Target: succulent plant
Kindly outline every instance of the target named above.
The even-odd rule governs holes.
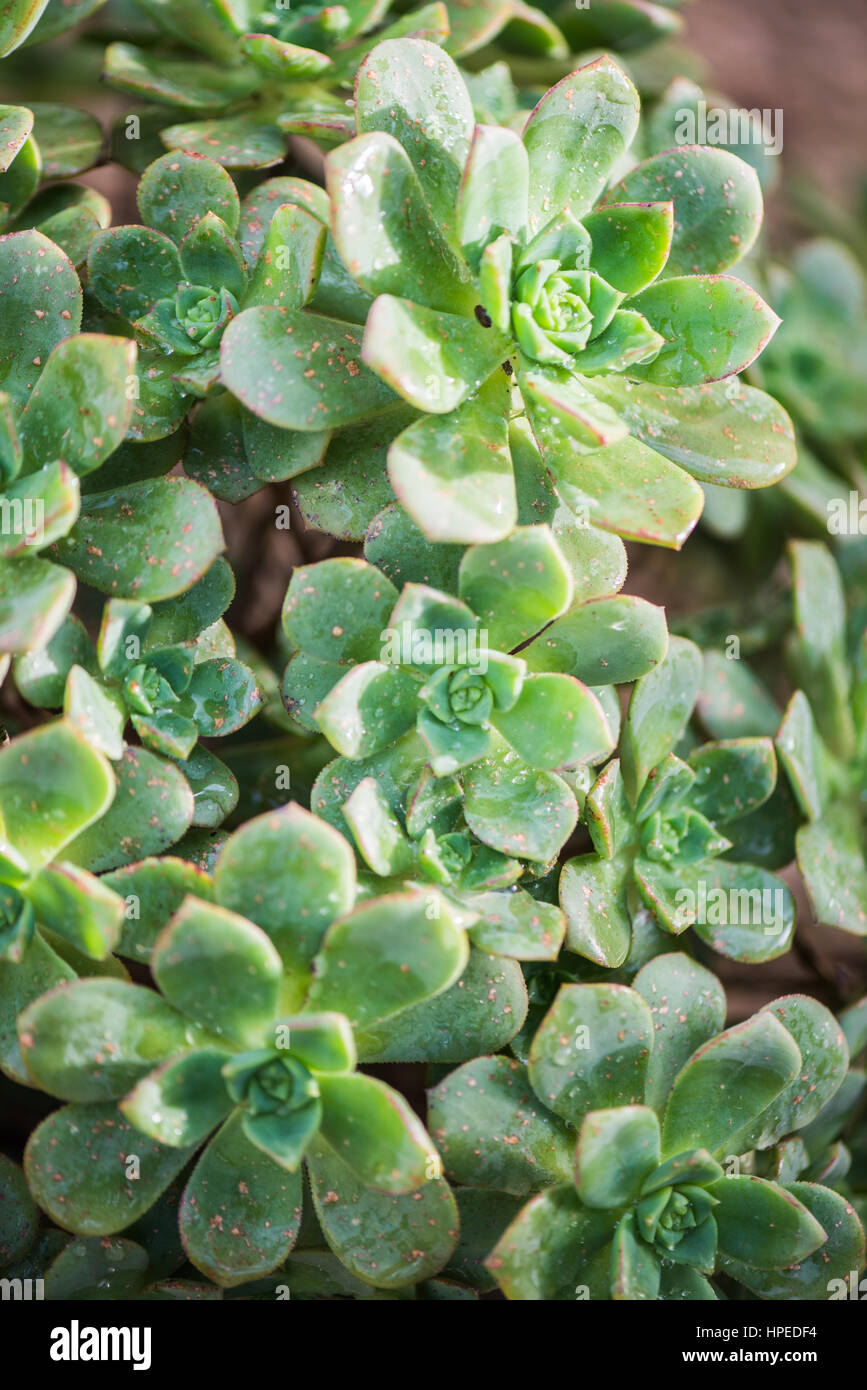
[[[113,972],[110,954],[120,935],[124,901],[108,887],[74,862],[76,838],[101,817],[113,800],[117,786],[109,763],[70,722],[59,719],[23,734],[0,750],[0,818],[2,841],[0,860],[0,1069],[15,1080],[26,1082],[17,1042],[16,1017],[23,1007],[47,989],[86,973]]]
[[[608,984],[564,985],[536,1033],[527,1066],[507,1057],[477,1058],[449,1074],[431,1093],[430,1124],[450,1177],[460,1182],[469,1209],[497,1193],[529,1198],[502,1232],[484,1266],[509,1299],[699,1300],[720,1298],[719,1276],[734,1279],[757,1296],[777,1299],[826,1298],[830,1279],[848,1279],[864,1260],[864,1230],[849,1201],[821,1183],[765,1179],[741,1169],[741,1159],[770,1148],[780,1136],[807,1126],[839,1090],[846,1072],[849,1051],[840,1026],[821,1004],[800,995],[777,1000],[743,1023],[722,1032],[726,1000],[716,977],[681,954],[659,956],[640,971],[632,988]]]
[[[0,237],[0,295],[7,334],[0,360],[0,473],[4,490],[0,520],[0,651],[12,654],[49,641],[68,611],[76,588],[73,575],[37,554],[69,533],[79,515],[80,477],[103,463],[121,445],[131,417],[132,399],[127,387],[135,366],[136,344],[120,338],[79,332],[83,294],[74,268],[64,253],[38,230],[27,230]]]
[[[715,651],[706,654],[703,688],[698,702],[702,719],[723,734],[736,724],[739,733],[774,733],[777,756],[791,787],[796,808],[791,834],[812,910],[819,921],[859,935],[867,934],[867,868],[863,848],[863,791],[865,775],[865,734],[863,686],[865,611],[853,582],[851,611],[847,614],[847,594],[838,568],[828,548],[817,542],[791,541],[788,548],[792,574],[792,618],[784,649],[793,692],[783,715],[763,683],[748,667],[727,660]]]
[[[45,103],[35,103],[29,107],[0,105],[0,143],[4,149],[0,161],[0,232],[35,228],[56,243],[77,266],[85,260],[91,239],[99,228],[108,226],[112,213],[107,199],[96,190],[80,184],[55,181],[88,171],[98,161],[103,145],[103,132],[96,118],[82,110]],[[41,187],[44,181],[51,180],[51,187]]]
[[[62,5],[50,4],[48,0],[9,0],[0,19],[0,59],[23,47],[33,45],[56,37],[75,25],[99,8],[105,0],[65,0]]]
[[[175,384],[175,407],[165,424],[176,425],[190,404],[190,397],[205,396],[217,383],[220,342],[226,326],[242,305],[296,303],[299,294],[297,257],[287,258],[268,249],[249,275],[241,248],[236,239],[241,209],[233,180],[217,162],[202,155],[182,152],[164,155],[147,167],[139,185],[138,202],[145,226],[113,227],[99,234],[91,245],[88,262],[90,288],[104,310],[129,324],[142,347],[161,358],[174,359],[171,379]],[[319,223],[302,208],[285,206],[275,213],[278,229],[290,251],[297,236],[310,258],[324,235]],[[160,437],[150,430],[147,437]]]
[[[566,914],[568,949],[602,965],[615,968],[626,962],[632,943],[632,920],[638,912],[648,911],[662,931],[677,935],[692,926],[698,938],[726,956],[756,962],[775,958],[789,950],[795,923],[794,903],[788,885],[761,866],[720,857],[734,848],[725,831],[764,806],[774,791],[778,774],[773,741],[769,737],[733,738],[694,746],[682,759],[673,750],[678,746],[702,686],[701,652],[685,638],[671,637],[665,659],[634,685],[620,743],[620,758],[609,761],[586,796],[583,813],[595,850],[566,862],[560,880],[560,902]]]
[[[863,413],[855,385],[865,329],[861,239],[845,215],[812,198],[817,239],[781,266],[758,244],[763,196],[780,170],[752,141],[683,146],[680,119],[708,98],[672,0],[303,3],[243,0],[5,0],[0,18],[0,702],[0,1088],[8,1099],[0,1168],[0,1293],[63,1301],[855,1300],[865,1285],[867,982],[857,940],[867,934],[865,837],[867,558],[861,514]],[[142,99],[103,140],[104,103],[75,81],[102,68],[111,85]],[[814,917],[851,935],[794,927],[799,869]],[[628,540],[677,551],[703,519],[684,557],[644,552],[628,577]],[[105,158],[135,174],[139,223],[118,225],[130,180]],[[790,964],[817,998],[779,985]]]
[[[772,267],[768,278],[770,293],[782,316],[784,326],[767,357],[754,367],[761,384],[783,402],[809,443],[832,461],[838,455],[847,458],[846,446],[863,439],[867,431],[867,415],[859,385],[867,355],[864,321],[867,292],[864,272],[847,248],[826,237],[801,245],[788,265]]]
[[[624,72],[606,58],[578,70],[545,95],[519,135],[501,128],[475,127],[469,95],[453,60],[423,40],[405,39],[378,44],[358,70],[355,105],[358,136],[327,156],[335,248],[361,288],[374,298],[363,332],[300,313],[286,319],[263,306],[236,316],[222,341],[222,379],[250,411],[283,428],[311,430],[383,413],[401,397],[423,415],[396,434],[388,450],[389,479],[399,500],[429,540],[465,544],[501,540],[517,521],[516,481],[507,428],[510,417],[525,412],[542,461],[564,502],[586,521],[626,535],[679,547],[700,515],[703,494],[695,479],[755,488],[779,479],[793,464],[790,424],[771,400],[734,380],[771,335],[777,319],[753,290],[720,274],[751,246],[761,221],[761,197],[754,173],[725,151],[680,148],[656,157],[605,192],[638,124],[638,96]],[[699,246],[695,221],[700,204],[704,232]],[[719,220],[708,234],[711,205]],[[267,358],[267,372],[250,367]]]
[[[468,958],[466,937],[444,903],[434,918],[422,893],[400,893],[354,907],[354,856],[337,832],[294,806],[283,811],[250,822],[228,841],[218,860],[210,901],[187,894],[153,943],[149,962],[159,993],[118,980],[85,980],[48,994],[22,1014],[19,1034],[27,1068],[33,1080],[71,1105],[52,1116],[33,1134],[26,1161],[31,1181],[44,1208],[80,1235],[113,1234],[146,1211],[217,1125],[188,1180],[180,1210],[180,1230],[189,1259],[222,1286],[242,1282],[274,1269],[287,1256],[297,1236],[302,1206],[301,1161],[308,1161],[319,1222],[330,1245],[356,1273],[385,1288],[413,1282],[439,1267],[453,1244],[453,1204],[426,1133],[403,1099],[383,1083],[357,1073],[354,1034],[443,990],[459,976]],[[87,1182],[63,1179],[63,1151],[74,1151],[79,1124],[93,1124],[100,1148]],[[376,1240],[380,1259],[350,1232],[349,1212],[359,1200],[395,1231]],[[124,1152],[141,1152],[141,1171],[134,1183],[118,1160],[118,1139]]]
[[[156,53],[127,42],[111,43],[105,53],[105,77],[116,88],[171,107],[172,120],[145,112],[137,116],[133,137],[126,117],[118,124],[114,146],[119,158],[137,163],[142,122],[150,136],[167,147],[212,156],[229,168],[258,169],[279,164],[285,156],[289,133],[325,130],[326,136],[344,138],[346,122],[345,98],[360,60],[379,37],[417,34],[442,43],[450,32],[444,4],[430,3],[389,20],[390,0],[349,0],[341,5],[289,4],[279,0],[257,0],[253,5],[232,0],[215,6],[207,0],[177,0],[169,6],[159,0],[141,0],[142,6],[176,47]],[[190,61],[189,49],[198,50],[198,61]],[[469,36],[480,26],[469,19]]]
[[[264,702],[253,672],[235,657],[233,638],[220,620],[193,631],[178,626],[177,615],[164,607],[112,599],[105,606],[96,647],[78,620],[69,616],[50,643],[15,661],[15,682],[22,695],[37,707],[62,708],[66,719],[84,733],[91,745],[113,760],[121,759],[125,750],[124,732],[129,721],[144,748],[175,761],[191,785],[197,802],[193,825],[218,825],[238,802],[237,782],[227,767],[198,741],[201,737],[226,737],[251,720]]]

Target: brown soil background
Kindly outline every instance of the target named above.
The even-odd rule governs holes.
[[[714,85],[745,107],[780,108],[784,111],[784,176],[805,170],[830,194],[848,201],[867,172],[867,4],[864,0],[695,0],[685,9],[687,43],[704,58]]]

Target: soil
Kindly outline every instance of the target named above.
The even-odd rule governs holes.
[[[829,195],[851,202],[867,172],[867,110],[864,73],[867,66],[867,7],[864,0],[732,0],[694,0],[685,11],[687,42],[705,58],[715,86],[745,108],[780,108],[784,114],[784,162],[787,175],[807,171]]]

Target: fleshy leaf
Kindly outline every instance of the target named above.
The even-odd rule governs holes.
[[[619,985],[563,985],[537,1031],[530,1051],[529,1074],[535,1091],[555,1111],[576,1127],[588,1111],[642,1102],[653,1033],[652,1017],[647,1005],[637,993]]]
[[[732,276],[686,276],[662,280],[644,290],[629,301],[629,308],[636,310],[664,337],[665,342],[651,362],[637,363],[629,370],[632,376],[662,385],[689,386],[730,376],[746,368],[767,344],[780,322],[779,318],[750,286]]]
[[[837,756],[845,759],[851,756],[854,740],[849,703],[849,676],[846,660],[846,604],[842,580],[833,557],[825,546],[817,543],[792,541],[789,547],[793,578],[794,629],[789,639],[788,652],[794,680],[808,695],[820,733]]]
[[[103,132],[98,120],[90,113],[81,109],[36,101],[29,106],[35,116],[34,137],[38,145],[43,164],[43,178],[48,179],[59,179],[91,169],[98,162],[103,143]]]
[[[573,593],[572,577],[561,551],[547,526],[519,527],[504,541],[470,548],[460,561],[459,592],[487,630],[489,644],[499,650],[512,651],[566,609]]]
[[[265,304],[245,310],[229,323],[221,342],[221,380],[248,409],[268,422],[291,430],[318,431],[351,424],[384,411],[394,402],[394,392],[361,362],[361,331],[356,325],[312,314],[285,312]]]
[[[38,22],[49,0],[10,0],[4,6],[0,22],[0,56],[5,56],[17,49],[26,39]]]
[[[444,1179],[431,1179],[415,1192],[404,1194],[383,1193],[362,1184],[334,1150],[320,1140],[309,1155],[310,1178],[315,1210],[328,1244],[351,1273],[368,1284],[387,1289],[400,1289],[439,1271],[455,1247],[459,1222],[454,1197]]]
[[[210,1142],[196,1165],[185,1189],[179,1213],[180,1234],[188,1258],[205,1275],[224,1288],[250,1281],[272,1270],[286,1258],[297,1239],[302,1209],[302,1182],[300,1173],[291,1173],[250,1142],[242,1130],[240,1112],[234,1112]],[[247,1231],[248,1239],[238,1239],[237,1231]]]
[[[277,209],[271,220],[265,243],[254,271],[244,302],[246,307],[261,305],[297,310],[309,301],[315,291],[319,279],[326,242],[326,230],[314,215],[305,209],[289,204]]]
[[[710,649],[703,653],[702,686],[697,699],[696,713],[710,736],[717,739],[734,739],[753,736],[774,736],[779,728],[781,716],[778,706],[745,662],[730,659],[720,652]]]
[[[615,968],[623,964],[628,956],[632,937],[630,916],[627,905],[628,865],[621,857],[605,859],[589,854],[570,859],[564,864],[559,883],[559,901],[567,919],[566,947],[575,953],[606,967]]]
[[[575,1158],[576,1187],[581,1201],[590,1208],[615,1208],[628,1204],[637,1197],[647,1176],[659,1164],[660,1152],[659,1122],[655,1113],[650,1107],[634,1105],[590,1112],[583,1118]]]
[[[607,200],[616,203],[669,199],[674,203],[674,228],[671,249],[665,269],[668,275],[711,273],[726,269],[747,254],[759,233],[764,208],[758,178],[752,167],[725,149],[707,146],[691,146],[667,150],[638,165],[607,193]]]
[[[639,96],[627,74],[608,57],[602,57],[575,71],[546,93],[529,117],[523,136],[530,163],[530,228],[536,232],[567,204],[577,218],[592,207],[608,180],[611,171],[632,142],[638,126]]]
[[[547,863],[556,855],[574,829],[577,819],[577,806],[573,793],[564,781],[552,773],[533,769],[516,753],[506,752],[501,756],[475,763],[464,773],[465,815],[472,832],[484,843],[506,855]]]
[[[757,963],[778,958],[790,949],[795,927],[795,904],[790,890],[783,881],[760,866],[718,859],[711,864],[686,866],[680,876],[681,885],[688,890],[687,906],[681,908],[681,919],[685,926],[693,904],[701,902],[704,891],[706,907],[692,927],[697,935],[721,954],[733,959]]]
[[[608,206],[590,212],[581,220],[592,241],[591,264],[608,283],[625,295],[634,295],[655,280],[662,270],[668,257],[673,233],[673,205],[667,201]]]
[[[792,423],[783,408],[768,395],[735,379],[689,387],[667,387],[602,376],[589,378],[587,384],[596,396],[619,414],[639,440],[691,473],[699,482],[746,488],[766,487],[784,478],[794,467],[796,456]]]
[[[19,1018],[19,1038],[26,1069],[41,1087],[63,1099],[85,1103],[120,1098],[157,1064],[189,1046],[191,1030],[186,1020],[155,992],[119,979],[81,979],[48,993],[25,1010]]]
[[[785,711],[775,742],[776,751],[790,782],[801,811],[812,821],[820,817],[828,795],[828,758],[817,729],[810,704],[802,691],[796,691]]]
[[[472,946],[465,971],[452,986],[438,995],[359,1032],[357,1039],[362,1060],[373,1062],[412,1060],[440,1063],[456,1063],[502,1047],[514,1037],[523,1024],[528,1008],[527,991],[520,965],[515,961],[490,955]]]
[[[189,893],[207,901],[213,897],[211,880],[203,871],[177,857],[147,858],[106,875],[99,881],[122,898],[125,909],[120,940],[116,948],[117,953],[132,960],[147,962],[156,939]]]
[[[700,1145],[715,1153],[741,1152],[740,1135],[797,1076],[801,1063],[801,1054],[791,1034],[768,1012],[762,1012],[710,1040],[692,1056],[676,1077],[667,1105],[663,1128],[663,1152],[670,1156]]]
[[[115,783],[109,763],[66,721],[56,721],[21,735],[0,751],[0,807],[5,837],[32,871],[44,867],[81,832],[109,808],[115,791]],[[34,798],[38,803],[39,815],[33,816]]]
[[[463,175],[457,206],[458,235],[463,253],[476,268],[484,248],[502,233],[508,233],[517,239],[524,232],[527,216],[529,169],[526,149],[515,132],[494,125],[477,125]]]
[[[706,744],[690,755],[689,764],[697,776],[690,795],[690,807],[713,819],[714,824],[724,824],[748,814],[766,802],[773,792],[776,782],[776,765],[773,748],[769,739],[751,738]]]
[[[509,453],[506,428],[507,385],[493,377],[476,396],[445,416],[435,414],[410,425],[394,441],[388,451],[388,469],[393,491],[429,541],[449,544],[492,544],[508,536],[517,520],[515,485]]]
[[[849,1050],[840,1025],[826,1007],[805,995],[787,995],[766,1006],[791,1033],[801,1052],[802,1064],[798,1077],[765,1109],[745,1138],[744,1147],[766,1149],[784,1136],[803,1129],[818,1115],[839,1090],[847,1071]]]
[[[355,1075],[322,1075],[318,1078],[322,1101],[321,1134],[359,1181],[368,1187],[394,1194],[412,1192],[423,1186],[428,1176],[431,1143],[422,1125],[401,1095],[374,1077]]]
[[[355,112],[359,132],[384,131],[402,144],[419,174],[433,215],[452,240],[459,188],[475,124],[470,99],[458,68],[436,45],[425,40],[388,39],[378,44],[359,66],[355,81]]]
[[[671,953],[657,957],[640,970],[634,981],[634,988],[647,1002],[654,1020],[654,1041],[649,1065],[645,1099],[661,1114],[675,1079],[694,1051],[721,1032],[725,1023],[726,1001],[722,986],[711,972],[681,953]]]
[[[827,1233],[807,1208],[788,1190],[755,1176],[739,1175],[718,1180],[706,1190],[718,1200],[713,1214],[719,1230],[719,1247],[722,1254],[733,1255],[754,1268],[773,1270],[795,1265],[818,1250],[827,1239]]]
[[[13,1263],[25,1255],[36,1240],[39,1224],[39,1213],[30,1195],[22,1172],[14,1162],[4,1154],[0,1156],[0,1171],[3,1183],[3,1204],[0,1222],[0,1263],[4,1266]]]
[[[416,719],[418,684],[411,676],[398,668],[372,661],[352,667],[325,696],[316,707],[314,714],[317,725],[337,751],[346,757],[358,758],[367,753],[374,753],[396,741],[412,727]]]
[[[381,131],[363,135],[331,152],[326,162],[326,178],[334,212],[333,232],[337,251],[357,282],[371,295],[392,294],[435,309],[472,313],[474,293],[467,268],[452,251],[429,210],[421,183],[407,153],[397,141]]]
[[[362,904],[327,930],[315,966],[315,976],[308,998],[308,1007],[345,1013],[356,1028],[367,1027],[443,991],[459,977],[468,960],[468,942],[447,902],[435,894],[436,914],[428,914],[429,897],[419,891],[392,895]]]
[[[565,931],[565,919],[560,909],[553,904],[538,901],[521,888],[501,892],[493,890],[461,894],[464,902],[481,917],[470,929],[471,941],[481,949],[490,953],[523,960],[554,960],[559,954]]]
[[[268,1031],[278,1011],[282,970],[280,956],[266,934],[249,921],[217,905],[190,897],[186,898],[154,946],[150,966],[161,991],[175,1008],[218,1034],[225,1034],[243,1047],[261,1045],[269,1039]]]
[[[61,341],[77,333],[81,323],[82,289],[70,259],[41,233],[31,229],[0,237],[0,311],[4,324],[4,345],[0,353],[0,389],[8,393],[16,404],[24,403],[52,349]]]
[[[249,918],[268,934],[289,969],[307,970],[331,921],[352,909],[355,886],[355,865],[348,842],[328,825],[296,805],[291,805],[248,821],[228,841],[220,855],[214,877],[216,897],[222,906]]]
[[[30,1186],[44,1210],[65,1229],[87,1236],[105,1236],[124,1229],[144,1215],[184,1166],[193,1152],[188,1148],[178,1149],[156,1144],[132,1126],[113,1103],[68,1105],[54,1112],[33,1131],[25,1155],[25,1168]],[[138,1177],[130,1177],[131,1169],[124,1159],[133,1153],[139,1158]],[[88,1135],[88,1162],[83,1167],[80,1162],[83,1133]]]
[[[532,670],[564,671],[592,686],[629,683],[645,675],[666,656],[668,641],[664,610],[634,596],[622,594],[579,605],[553,623],[521,652]]]
[[[81,580],[106,593],[144,601],[164,600],[184,592],[199,580],[224,547],[217,505],[206,490],[187,478],[155,478],[87,497],[76,527],[55,546],[57,557],[74,570]]]
[[[200,155],[178,151],[172,151],[153,162],[143,174],[137,192],[138,206],[144,222],[179,244],[191,229],[196,220],[208,213],[217,214],[233,236],[239,227],[240,205],[235,186],[229,174],[216,162]]]
[[[776,1301],[847,1299],[856,1297],[859,1271],[863,1268],[865,1248],[864,1228],[850,1202],[838,1193],[813,1183],[797,1182],[786,1187],[787,1193],[801,1204],[827,1233],[827,1240],[813,1252],[786,1268],[760,1269],[739,1259],[724,1255],[721,1263],[724,1270],[761,1298]]]
[[[651,772],[673,748],[682,733],[693,707],[700,686],[702,663],[700,651],[689,640],[672,636],[664,659],[637,683],[633,690],[621,742],[621,765],[628,793],[633,804]]]
[[[529,676],[524,682],[518,700],[510,710],[497,713],[492,719],[496,728],[531,767],[547,769],[572,766],[581,762],[597,762],[613,751],[615,739],[609,728],[601,705],[593,693],[570,675],[551,673]]]
[[[508,1299],[522,1301],[573,1301],[577,1298],[606,1299],[610,1297],[610,1250],[615,1231],[615,1215],[607,1211],[595,1211],[582,1205],[573,1185],[568,1185],[534,1196],[507,1229],[485,1262]]]
[[[818,921],[861,936],[867,935],[867,866],[864,852],[861,819],[857,809],[850,802],[842,801],[827,808],[821,819],[799,829],[796,837],[799,865],[812,909]]]
[[[123,919],[123,902],[106,884],[74,866],[62,862],[44,868],[26,884],[26,896],[33,905],[39,923],[69,943],[81,954],[96,960],[103,960],[114,950],[119,938]]]
[[[127,747],[122,759],[113,766],[118,788],[114,799],[100,820],[78,835],[65,851],[65,858],[93,872],[109,870],[162,852],[179,839],[191,822],[194,810],[193,795],[187,782],[174,766],[144,749]]]
[[[99,232],[94,236],[88,255],[89,284],[104,309],[132,322],[150,312],[157,300],[174,296],[178,283],[183,277],[178,253],[174,241],[162,233],[147,227],[125,226]]]
[[[384,639],[382,635],[398,597],[398,590],[378,569],[357,558],[339,557],[311,566],[301,566],[294,570],[284,601],[282,616],[284,631],[294,646],[319,659],[343,664],[366,661],[380,656]]]
[[[32,469],[60,460],[79,475],[98,467],[122,443],[127,431],[133,403],[127,388],[135,366],[137,348],[133,341],[96,334],[81,334],[58,344],[53,350],[21,416],[20,427],[27,465]]]
[[[451,1179],[475,1187],[490,1187],[520,1195],[531,1194],[541,1184],[549,1185],[570,1180],[574,1138],[562,1120],[539,1103],[529,1082],[526,1070],[517,1060],[501,1057],[480,1057],[455,1070],[429,1094],[429,1124]]]
[[[500,366],[509,355],[510,341],[491,325],[486,327],[476,319],[423,306],[391,294],[380,294],[371,309],[364,332],[362,360],[396,392],[417,409],[437,415],[449,414],[469,398]],[[396,341],[401,342],[401,353],[396,356],[393,349]]]
[[[163,143],[170,149],[180,149],[207,157],[230,169],[256,169],[267,168],[282,162],[286,151],[286,139],[279,126],[265,122],[258,115],[248,116],[242,112],[223,119],[211,119],[190,123],[179,123],[164,128],[160,133]]]

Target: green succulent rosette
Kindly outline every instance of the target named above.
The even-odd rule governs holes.
[[[661,932],[679,935],[690,927],[702,942],[729,958],[758,962],[774,959],[789,950],[795,927],[795,904],[789,887],[760,863],[741,862],[735,845],[742,825],[757,838],[754,820],[776,791],[778,764],[770,737],[731,738],[684,748],[679,744],[702,688],[702,657],[694,643],[672,636],[664,660],[635,684],[620,741],[620,757],[607,763],[587,795],[582,814],[594,844],[593,852],[566,861],[560,880],[560,903],[567,915],[567,948],[609,969],[622,966],[631,955],[635,918],[648,913]]]
[[[848,1046],[837,1021],[819,1003],[799,995],[777,1000],[741,1024],[723,1031],[725,996],[715,976],[680,954],[654,959],[639,972],[632,988],[608,984],[563,985],[535,1035],[527,1066],[505,1056],[477,1058],[451,1073],[431,1092],[429,1120],[462,1211],[487,1213],[487,1258],[479,1241],[473,1268],[477,1288],[499,1286],[510,1300],[714,1300],[724,1296],[730,1278],[761,1299],[827,1299],[840,1278],[846,1283],[864,1264],[864,1229],[849,1200],[821,1183],[759,1177],[751,1169],[784,1134],[806,1129],[835,1097],[847,1072]]]
[[[355,1034],[445,990],[463,973],[469,950],[465,933],[446,904],[432,917],[421,893],[405,892],[355,904],[354,855],[341,835],[300,808],[292,806],[249,822],[224,845],[213,878],[204,877],[205,898],[185,892],[179,876],[144,863],[112,879],[138,891],[146,908],[125,950],[145,947],[158,992],[122,981],[82,981],[43,996],[19,1019],[19,1038],[31,1080],[69,1103],[41,1125],[31,1138],[26,1163],[32,1190],[45,1210],[81,1236],[113,1235],[147,1212],[205,1142],[180,1198],[179,1228],[188,1259],[223,1288],[253,1280],[285,1262],[298,1236],[303,1205],[302,1160],[309,1173],[317,1219],[327,1244],[356,1277],[377,1287],[398,1288],[417,1282],[443,1265],[458,1235],[455,1208],[431,1142],[407,1103],[385,1083],[357,1072]],[[84,1181],[65,1166],[84,1124],[92,1135],[92,1164]],[[139,1153],[142,1169],[133,1181],[118,1152]],[[371,1211],[361,1233],[352,1228],[358,1209]],[[412,1233],[412,1259],[404,1242]]]
[[[839,566],[829,549],[819,542],[793,541],[787,546],[792,579],[790,628],[784,640],[784,658],[794,692],[783,712],[764,684],[745,663],[728,661],[717,649],[706,652],[698,712],[703,724],[724,738],[735,726],[748,736],[760,731],[774,737],[777,756],[791,793],[786,807],[776,801],[763,824],[760,811],[755,826],[756,837],[777,840],[789,860],[795,855],[816,920],[860,936],[867,934],[867,860],[864,849],[863,792],[867,775],[865,717],[865,655],[864,556],[860,542],[841,553]]]
[[[667,637],[662,612],[641,600],[612,594],[600,599],[572,602],[576,587],[569,567],[548,526],[521,528],[497,546],[467,548],[452,579],[453,592],[410,581],[399,590],[380,569],[366,561],[342,557],[297,569],[284,602],[284,628],[293,651],[283,679],[282,696],[295,723],[313,733],[322,732],[342,758],[356,763],[409,740],[423,748],[434,779],[465,778],[475,789],[487,844],[508,854],[525,844],[527,859],[550,861],[572,828],[578,807],[562,776],[606,756],[613,748],[620,715],[612,687],[650,669],[664,655]],[[511,787],[517,813],[521,785],[534,802],[549,791],[555,803],[572,809],[553,837],[541,826],[514,831],[504,820]]]
[[[119,160],[141,171],[139,144],[144,131],[149,149],[180,149],[212,157],[228,168],[261,169],[283,162],[291,132],[314,133],[330,141],[347,137],[346,96],[359,62],[379,38],[413,34],[444,43],[450,30],[445,5],[430,3],[392,20],[390,0],[348,0],[340,5],[284,4],[281,0],[221,1],[216,5],[207,0],[142,0],[142,7],[170,42],[155,48],[123,41],[111,43],[106,49],[104,76],[110,85],[168,109],[145,108],[136,115],[136,137],[130,138],[129,117],[121,119],[114,130],[113,151]],[[470,22],[470,35],[480,27]]]
[[[231,600],[235,585],[225,561],[219,561],[202,586],[206,591],[181,604],[165,601],[152,605],[114,599],[105,604],[97,644],[93,644],[79,620],[70,615],[49,643],[16,660],[13,673],[18,690],[33,706],[63,709],[66,719],[83,732],[93,746],[114,761],[122,759],[128,746],[123,735],[130,723],[143,748],[176,762],[194,791],[195,803],[192,825],[215,827],[237,806],[238,784],[232,772],[200,742],[200,738],[227,737],[246,725],[264,705],[254,672],[236,657],[234,639],[218,614]]]
[[[233,319],[221,346],[222,379],[249,410],[283,429],[308,430],[382,415],[384,429],[400,398],[421,414],[388,444],[388,474],[394,493],[424,534],[432,541],[469,544],[501,540],[515,526],[519,505],[508,423],[525,413],[542,466],[580,522],[673,547],[682,544],[701,512],[701,481],[756,488],[779,480],[794,464],[790,422],[774,402],[734,379],[764,346],[778,320],[752,289],[724,273],[753,243],[761,221],[761,197],[754,172],[724,150],[678,148],[655,157],[609,188],[638,125],[638,96],[627,76],[607,58],[578,69],[544,96],[522,132],[476,125],[464,81],[449,56],[424,41],[408,39],[380,43],[363,62],[356,78],[356,138],[327,156],[335,248],[361,288],[374,298],[360,340],[356,330],[303,313],[285,319],[262,307]],[[250,366],[268,359],[267,372]]]

